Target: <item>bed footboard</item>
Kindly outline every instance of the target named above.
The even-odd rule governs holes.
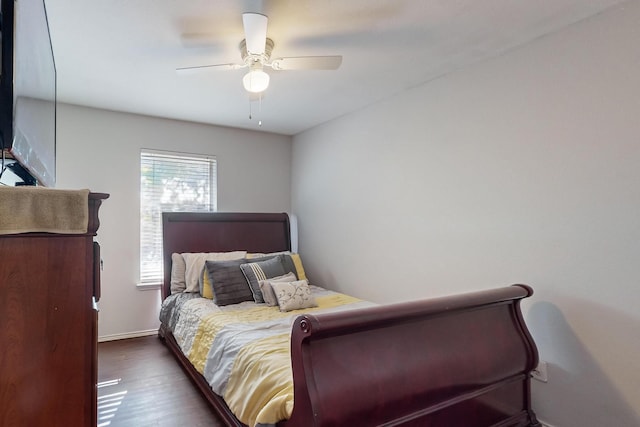
[[[299,316],[294,323],[291,344],[295,404],[292,416],[283,426],[342,426],[346,425],[389,426],[539,426],[531,407],[530,388],[530,373],[538,363],[537,350],[522,318],[520,300],[531,295],[533,289],[523,284],[508,287],[402,304],[388,305],[348,312]]]

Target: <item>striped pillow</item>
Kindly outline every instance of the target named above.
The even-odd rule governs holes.
[[[287,273],[282,263],[283,255],[279,255],[264,261],[241,264],[240,267],[252,292],[254,301],[257,303],[265,303],[258,281],[264,280],[278,276],[281,276]]]
[[[270,253],[247,253],[246,258],[253,261],[254,258],[265,257],[272,257],[280,254],[284,256],[283,261],[283,265],[287,271],[288,270],[293,271],[296,276],[298,280],[303,280],[307,279],[305,271],[299,253],[294,253],[287,251],[282,252]]]

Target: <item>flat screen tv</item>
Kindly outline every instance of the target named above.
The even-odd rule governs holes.
[[[44,0],[1,0],[1,36],[0,115],[0,142],[2,150],[2,172],[10,170],[20,178],[16,183],[31,185],[55,186],[56,175],[56,69]]]

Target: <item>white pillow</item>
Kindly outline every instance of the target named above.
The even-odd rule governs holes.
[[[271,284],[277,299],[280,310],[284,312],[306,308],[317,307],[317,304],[314,297],[313,297],[307,280],[301,280],[293,282],[272,282]]]
[[[297,276],[292,272],[287,273],[287,274],[264,280],[259,280],[258,284],[264,300],[267,306],[278,306],[278,302],[275,294],[270,282],[277,282],[281,281],[288,282],[295,281]]]
[[[186,264],[184,258],[181,254],[177,253],[172,253],[171,274],[171,278],[170,282],[171,286],[171,294],[180,293],[185,291],[186,287],[185,278]]]
[[[246,251],[235,251],[233,252],[205,253],[182,253],[186,266],[185,278],[186,286],[185,292],[199,292],[199,277],[201,274],[206,261],[226,261],[242,259],[246,257]]]

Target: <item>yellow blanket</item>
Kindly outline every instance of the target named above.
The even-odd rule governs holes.
[[[224,398],[230,408],[249,425],[255,425],[256,423],[273,424],[290,417],[293,409],[293,385],[290,355],[289,334],[282,334],[260,340],[243,348],[237,356],[235,367],[231,374]]]
[[[259,424],[273,424],[290,417],[293,409],[293,384],[290,353],[290,335],[291,325],[296,316],[304,313],[333,311],[354,308],[370,304],[343,294],[322,290],[321,296],[315,296],[319,307],[283,313],[275,307],[245,303],[201,316],[199,321],[190,328],[181,328],[181,330],[191,329],[194,333],[193,340],[181,338],[180,342],[192,342],[190,348],[183,348],[192,364],[204,375],[214,391],[223,397],[229,407],[238,419],[249,426]]]

